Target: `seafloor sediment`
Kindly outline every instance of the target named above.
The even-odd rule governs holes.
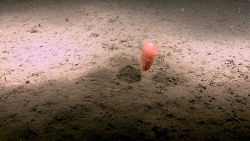
[[[116,0],[80,0],[76,1],[58,0],[29,0],[0,0],[0,140],[9,141],[44,140],[67,141],[71,140],[102,141],[153,141],[182,140],[203,140],[210,141],[215,140],[232,141],[236,140],[245,141],[250,140],[250,23],[249,19],[250,9],[250,2],[246,0],[194,1],[166,1],[140,0],[136,1]],[[141,71],[139,63],[140,53],[143,42],[151,41],[158,45],[158,54],[155,61],[149,71]]]

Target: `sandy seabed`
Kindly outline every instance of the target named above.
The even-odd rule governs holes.
[[[246,0],[196,0],[192,1],[156,0],[138,0],[134,1],[124,0],[80,0],[76,1],[64,0],[0,0],[0,140],[7,141],[67,141],[71,140],[96,141],[158,141],[177,140],[232,141],[236,140],[245,141],[250,141],[250,1]],[[159,47],[158,55],[150,71],[141,71],[139,65],[140,52],[143,42],[152,41]]]

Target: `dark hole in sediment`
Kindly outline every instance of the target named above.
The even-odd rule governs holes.
[[[124,81],[128,83],[132,83],[139,82],[141,79],[141,74],[140,70],[134,67],[130,66],[127,66],[125,67],[120,70],[119,71],[117,75],[117,78],[120,80]]]

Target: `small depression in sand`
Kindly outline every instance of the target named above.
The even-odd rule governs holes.
[[[124,81],[128,83],[135,83],[141,81],[141,73],[140,69],[136,68],[132,66],[127,66],[125,67],[120,70],[119,71],[117,75],[117,78],[120,80]]]

